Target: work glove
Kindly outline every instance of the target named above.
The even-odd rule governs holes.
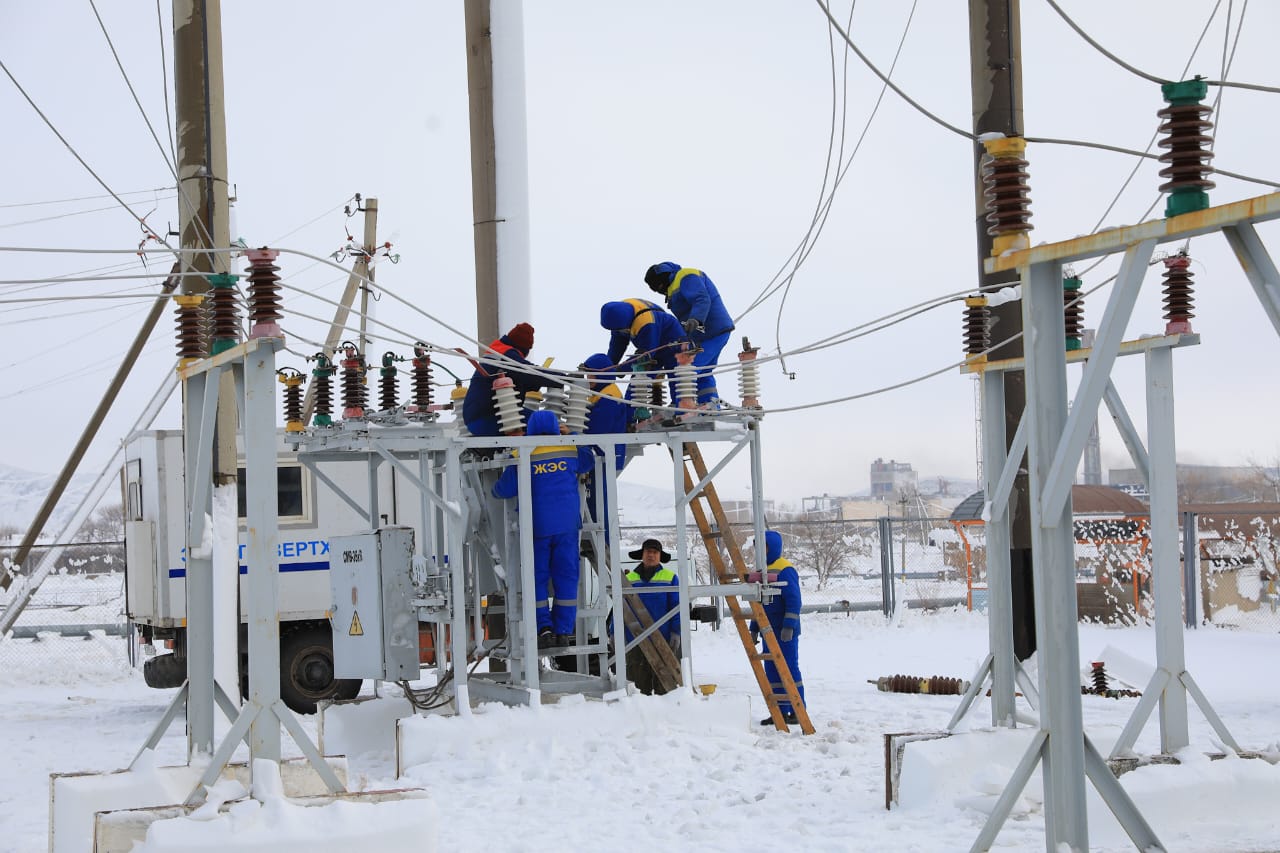
[[[792,628],[787,627],[782,629],[779,636],[782,642],[789,642],[793,639],[794,633]]]
[[[749,625],[749,630],[753,643],[758,644],[760,633],[758,624],[753,620]]]
[[[695,319],[691,318],[681,324],[686,334],[702,333],[704,329],[703,325]]]
[[[681,643],[680,636],[677,634],[673,634],[668,640],[668,644],[673,654],[678,658],[680,657]]]

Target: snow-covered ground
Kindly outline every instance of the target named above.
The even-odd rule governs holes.
[[[713,696],[630,697],[611,703],[571,699],[533,710],[484,705],[468,719],[436,716],[412,721],[405,727],[405,776],[397,780],[387,736],[349,737],[351,785],[365,789],[418,786],[426,797],[394,808],[327,809],[301,817],[282,801],[242,806],[233,817],[168,825],[160,850],[187,849],[193,839],[212,849],[232,849],[229,839],[270,838],[273,851],[350,849],[349,832],[380,825],[384,840],[412,828],[413,846],[381,846],[379,850],[775,850],[967,850],[984,822],[983,808],[1008,778],[1019,749],[1006,743],[909,781],[911,796],[892,812],[884,809],[884,733],[942,729],[956,706],[958,697],[883,693],[867,680],[893,674],[970,677],[987,649],[987,625],[981,613],[911,611],[890,625],[878,614],[808,616],[800,654],[816,735],[782,734],[756,724],[765,713],[735,634],[701,629],[694,634],[694,682],[718,685]],[[73,672],[65,655],[32,650],[0,672],[0,722],[7,768],[0,778],[0,850],[26,852],[46,847],[49,772],[117,769],[127,764],[158,720],[173,692],[148,690],[125,662],[120,640],[45,640],[46,644],[74,644],[86,663]],[[1203,761],[1198,754],[1219,748],[1207,723],[1194,706],[1190,711],[1192,747],[1183,766],[1149,766],[1124,775],[1122,781],[1169,851],[1280,850],[1280,767],[1258,760]],[[1186,632],[1187,665],[1241,746],[1275,752],[1280,748],[1280,682],[1275,677],[1280,635],[1207,628]],[[1154,634],[1148,627],[1114,628],[1081,626],[1081,660],[1087,664],[1108,648],[1148,662],[1154,661]],[[1034,782],[997,838],[996,849],[1043,850],[1043,813]],[[1115,739],[1138,700],[1083,698],[1086,729],[1103,749]],[[1131,850],[1124,836],[1091,807],[1091,843],[1099,850]],[[186,742],[179,723],[160,741],[158,764],[181,764]],[[1158,723],[1153,719],[1138,740],[1139,753],[1158,746]],[[961,727],[981,729],[990,717],[983,699]]]

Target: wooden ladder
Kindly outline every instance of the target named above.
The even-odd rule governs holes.
[[[724,597],[775,727],[781,731],[790,731],[779,706],[784,702],[789,702],[804,734],[811,734],[815,731],[763,607],[759,601],[748,601],[746,610],[737,596],[727,595]],[[748,570],[735,536],[712,483],[708,482],[698,494],[693,494],[694,487],[707,476],[707,468],[696,442],[683,442],[684,489],[691,496],[689,504],[720,582],[729,583],[747,581]],[[764,671],[764,661],[773,661],[786,693],[775,695]],[[761,652],[751,637],[749,623],[754,619],[765,642],[765,651]],[[713,530],[710,522],[713,517],[717,529]],[[725,562],[727,552],[730,563]]]

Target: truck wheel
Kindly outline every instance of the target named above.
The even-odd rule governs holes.
[[[281,643],[281,698],[288,707],[297,713],[310,714],[317,712],[317,701],[328,699],[351,699],[358,695],[362,683],[360,679],[335,679],[331,634],[327,625],[319,626],[294,628],[283,635]]]
[[[152,658],[146,661],[143,666],[144,681],[148,687],[158,689],[181,687],[186,678],[186,660],[173,653],[166,653]]]

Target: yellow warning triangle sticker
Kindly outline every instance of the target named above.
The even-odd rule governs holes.
[[[353,612],[353,616],[349,630],[349,636],[363,636],[364,634],[358,611]]]

